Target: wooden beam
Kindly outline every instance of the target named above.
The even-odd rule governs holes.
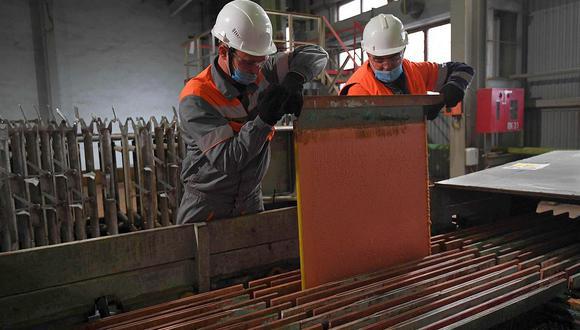
[[[131,233],[58,245],[11,252],[0,255],[0,264],[3,271],[0,274],[0,297],[24,293],[49,287],[63,285],[128,271],[133,271],[161,264],[194,259],[194,247],[192,243],[193,234],[193,225],[184,225]]]
[[[13,327],[25,327],[29,325],[36,325],[60,319],[66,319],[70,322],[76,324],[86,321],[86,314],[90,312],[95,303],[95,299],[107,295],[113,295],[123,303],[124,308],[141,307],[144,303],[151,304],[178,298],[181,292],[192,290],[192,286],[195,276],[194,261],[190,259],[171,263],[161,264],[146,268],[125,272],[121,272],[84,281],[74,282],[25,293],[7,296],[0,298],[0,320],[2,320],[2,326]]]

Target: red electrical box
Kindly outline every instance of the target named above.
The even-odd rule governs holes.
[[[513,132],[523,130],[524,108],[524,90],[520,88],[486,88],[484,89],[479,89],[477,93],[477,104],[476,127],[477,132],[482,133],[492,133]]]

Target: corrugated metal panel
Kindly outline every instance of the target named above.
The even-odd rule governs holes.
[[[529,3],[530,18],[529,16],[528,45],[527,58],[528,62],[527,73],[533,73],[561,70],[580,67],[580,11],[580,0],[556,0],[552,1],[534,0]],[[541,147],[566,148],[580,148],[580,139],[578,131],[580,127],[580,109],[541,109],[538,116],[534,116],[533,125],[541,130],[526,128],[526,141],[539,142]],[[564,75],[530,78],[527,85],[528,97],[532,99],[555,99],[575,97],[580,97],[580,72]]]
[[[541,146],[546,147],[569,149],[580,149],[580,110],[547,109],[541,110]]]
[[[441,114],[436,119],[432,121],[428,121],[428,142],[436,144],[449,144],[449,131],[450,121],[449,117],[445,116]]]
[[[530,4],[530,11],[528,37],[528,73],[533,73],[560,70],[580,67],[580,19],[580,0],[567,0],[545,1],[534,0]],[[553,99],[580,96],[580,72],[564,75],[535,78],[529,79],[529,90],[531,98]]]

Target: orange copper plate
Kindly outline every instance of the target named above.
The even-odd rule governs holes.
[[[296,127],[296,155],[298,184],[301,263],[303,289],[425,257],[430,253],[430,241],[428,205],[428,176],[425,123],[422,118],[422,107],[416,105],[391,107],[386,105],[357,107],[333,107],[333,102],[319,102],[315,104],[327,104],[333,108],[305,108],[304,113]]]

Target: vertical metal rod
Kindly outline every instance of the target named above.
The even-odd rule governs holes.
[[[27,161],[28,185],[30,196],[30,200],[33,205],[30,211],[31,221],[33,226],[35,245],[38,246],[43,246],[48,244],[47,220],[45,213],[45,206],[40,185],[41,168],[40,149],[39,144],[38,125],[36,124],[28,126],[25,132],[26,148]]]
[[[9,129],[9,125],[0,124],[0,208],[0,252],[17,250],[19,245],[18,238],[16,218],[14,202],[12,198],[10,179]]]
[[[168,194],[166,185],[168,181],[164,140],[165,140],[166,122],[165,120],[159,125],[155,125],[154,128],[155,150],[155,163],[157,187],[157,195],[159,206],[159,210],[161,214],[161,225],[166,226],[170,225]]]
[[[133,196],[134,196],[132,184],[131,168],[129,158],[130,156],[129,151],[128,124],[128,120],[124,125],[120,123],[119,124],[121,135],[122,163],[123,161],[123,181],[125,193],[126,212],[129,230],[132,231],[136,230],[135,225],[135,211],[133,207]]]
[[[63,121],[60,126],[56,127],[52,132],[52,144],[54,155],[54,173],[56,197],[57,201],[56,205],[57,219],[61,232],[61,238],[63,242],[69,242],[74,240],[74,232],[70,206],[68,183],[66,174],[68,170],[67,161],[65,154],[64,130],[66,125]]]
[[[182,162],[185,157],[186,153],[186,147],[185,143],[181,134],[177,134],[177,141],[179,160],[179,173],[181,173],[182,167]],[[178,191],[177,198],[178,204],[179,204],[183,195],[184,188],[183,186],[183,182],[180,181],[180,185],[178,187]],[[178,127],[177,132],[179,132],[179,128]]]
[[[40,129],[41,163],[43,171],[40,182],[42,192],[44,200],[47,223],[47,225],[49,244],[57,244],[61,242],[60,227],[56,213],[56,192],[53,169],[53,155],[50,134],[53,130],[51,125],[46,126],[41,125]]]
[[[70,190],[71,205],[74,222],[75,240],[81,240],[86,239],[86,224],[87,220],[83,203],[84,202],[81,174],[82,172],[80,164],[79,150],[79,146],[77,142],[77,124],[75,124],[66,131],[66,141],[68,149],[69,163],[68,179]]]
[[[171,189],[168,189],[167,193],[169,197],[169,205],[172,215],[172,223],[176,224],[177,209],[179,206],[180,199],[178,198],[181,188],[179,166],[179,157],[177,153],[176,128],[177,123],[174,119],[171,124],[166,130],[167,150],[168,183],[171,185]]]
[[[133,163],[134,165],[135,187],[137,190],[136,194],[137,208],[139,212],[140,216],[140,229],[147,228],[145,223],[146,219],[144,207],[145,201],[144,197],[143,184],[144,181],[143,176],[143,163],[141,146],[142,146],[140,134],[140,124],[136,124],[135,121],[132,122],[134,138],[133,142],[134,148],[134,159]]]
[[[13,174],[11,187],[16,211],[17,225],[20,247],[24,249],[34,247],[34,242],[33,231],[30,216],[30,207],[31,205],[29,192],[25,182],[26,174],[24,139],[23,128],[20,124],[10,129],[11,161],[11,173]]]
[[[88,127],[82,119],[81,122],[81,130],[83,137],[84,154],[86,171],[83,177],[86,177],[87,193],[86,201],[84,204],[86,210],[86,213],[89,217],[89,231],[90,237],[94,238],[100,236],[97,195],[96,182],[95,183],[96,177],[93,146],[94,121],[91,121]]]
[[[140,132],[141,145],[143,164],[143,177],[144,181],[142,182],[146,204],[144,208],[145,212],[145,228],[150,229],[155,228],[155,225],[157,217],[157,202],[155,169],[155,165],[153,155],[153,150],[151,132],[151,121],[145,127],[141,127]]]
[[[103,197],[105,212],[105,222],[107,226],[108,235],[114,235],[118,234],[118,225],[115,189],[116,182],[112,158],[111,125],[107,125],[103,122],[100,122],[96,125],[98,126],[100,146],[100,153],[102,162],[101,167],[104,179],[102,184],[104,197]]]

